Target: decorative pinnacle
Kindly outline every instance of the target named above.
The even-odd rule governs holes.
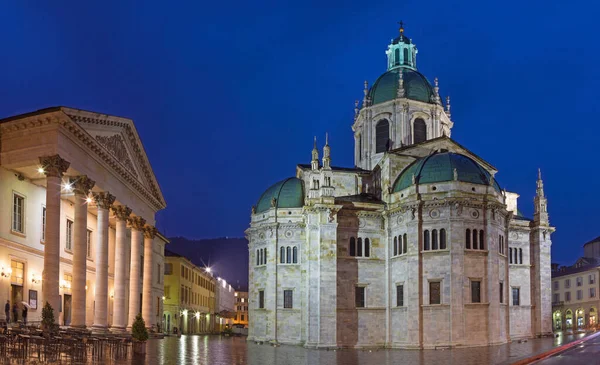
[[[434,80],[434,87],[435,99],[436,103],[441,104],[441,102],[439,92],[439,81],[437,77]]]
[[[359,101],[357,100],[355,100],[354,107],[354,113],[355,111],[354,120],[356,120],[357,119],[359,111],[358,104],[359,106]]]
[[[450,96],[447,96],[446,99],[446,113],[448,117],[449,119],[451,115],[450,111],[451,109],[450,99]]]
[[[366,79],[364,82],[364,91],[363,89],[364,94],[363,103],[363,107],[369,106],[368,105],[368,98],[367,93],[368,95],[368,82]]]
[[[314,138],[314,142],[313,147],[316,151],[317,147],[317,139],[315,135]]]
[[[401,21],[397,23],[400,25],[399,32],[401,34],[403,34],[404,30],[404,24],[402,20]]]
[[[328,132],[326,132],[326,141],[325,146],[328,146]]]
[[[542,180],[541,174],[541,170],[539,167],[538,169],[538,180]]]

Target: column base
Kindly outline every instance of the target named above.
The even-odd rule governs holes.
[[[109,331],[107,326],[99,325],[93,325],[91,329],[92,333],[95,334],[105,334],[109,332]]]
[[[69,328],[78,329],[85,329],[87,328],[85,324],[79,325],[75,325],[71,324],[70,326],[69,324]]]
[[[123,327],[114,326],[110,328],[110,332],[113,333],[118,333],[123,334],[121,333],[126,333],[127,331],[126,327],[123,326]]]

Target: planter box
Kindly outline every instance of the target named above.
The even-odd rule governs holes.
[[[145,355],[146,353],[146,342],[136,341],[135,340],[132,342],[133,352],[134,354]]]

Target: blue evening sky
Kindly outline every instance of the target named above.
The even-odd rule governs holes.
[[[365,78],[371,83],[386,69],[385,48],[397,32],[397,22],[404,19],[407,34],[419,47],[418,69],[430,79],[439,77],[442,96],[452,95],[453,138],[497,167],[500,185],[520,194],[519,207],[528,216],[532,215],[537,167],[542,168],[552,225],[556,225],[552,259],[569,264],[582,253],[581,245],[600,234],[596,210],[599,205],[597,151],[599,105],[597,98],[600,76],[597,24],[598,5],[589,1],[298,1],[189,1],[101,1],[5,1],[0,12],[0,118],[59,104],[133,118],[169,206],[159,214],[158,228],[168,235],[195,238],[242,236],[249,223],[250,208],[268,186],[295,173],[295,164],[309,162],[314,134],[322,145],[326,130],[330,135],[333,165],[353,167],[353,139],[351,129],[354,99],[362,99],[362,85]]]

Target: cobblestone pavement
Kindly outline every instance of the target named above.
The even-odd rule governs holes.
[[[562,353],[556,355],[544,360],[537,362],[536,365],[557,365],[562,364],[577,365],[579,364],[584,365],[600,364],[600,337],[596,337]]]
[[[244,337],[196,336],[168,337],[161,340],[149,340],[145,358],[135,358],[121,363],[225,365],[365,365],[373,364],[380,365],[407,364],[458,364],[463,365],[478,364],[509,364],[583,337],[583,333],[576,335],[561,335],[556,338],[531,339],[526,342],[487,347],[468,348],[445,350],[399,350],[395,349],[367,350],[340,350],[334,351],[306,349],[298,346],[283,346],[275,347],[265,344],[247,343]],[[600,338],[599,340],[595,350],[600,350]]]

